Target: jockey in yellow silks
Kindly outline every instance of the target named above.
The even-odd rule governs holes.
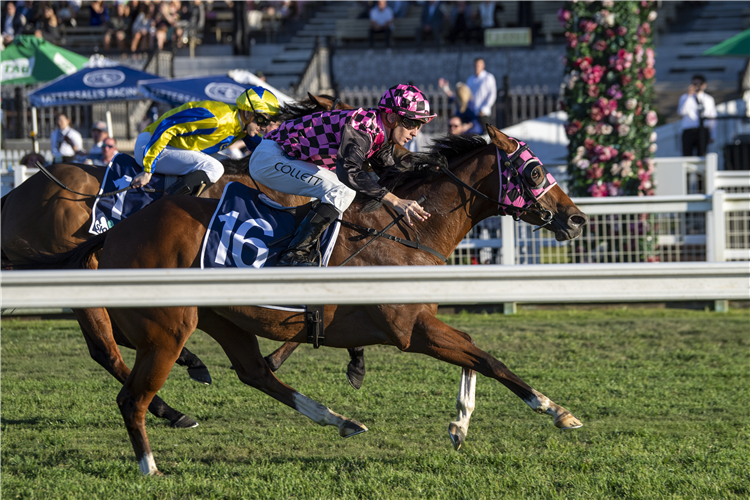
[[[140,187],[148,183],[153,173],[184,176],[181,180],[168,188],[168,194],[192,194],[197,195],[220,178],[224,171],[221,162],[210,155],[225,149],[238,140],[265,133],[279,112],[279,102],[275,95],[268,90],[258,86],[249,88],[236,99],[236,106],[217,101],[198,101],[190,102],[167,112],[138,135],[135,145],[134,157],[144,171],[133,179],[132,187]]]

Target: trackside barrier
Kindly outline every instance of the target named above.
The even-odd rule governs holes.
[[[212,270],[184,269],[38,271],[1,271],[0,276],[1,308],[117,307],[215,306],[276,304],[295,305],[309,303],[312,296],[318,304],[439,303],[464,304],[526,302],[541,303],[626,302],[712,300],[750,300],[750,266],[746,263],[677,263],[568,265],[375,267],[309,269],[234,269]]]

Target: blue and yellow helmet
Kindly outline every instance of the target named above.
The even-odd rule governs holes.
[[[269,90],[259,86],[252,86],[237,97],[236,104],[240,110],[263,114],[269,117],[276,117],[279,113],[279,102],[276,96]]]

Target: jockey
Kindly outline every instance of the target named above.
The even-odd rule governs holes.
[[[279,261],[279,266],[313,266],[312,247],[328,226],[346,210],[358,192],[383,202],[405,216],[407,223],[412,226],[412,218],[422,222],[430,215],[416,201],[400,199],[376,182],[362,167],[366,159],[386,164],[393,164],[391,143],[403,145],[417,135],[421,126],[434,118],[424,94],[416,86],[402,84],[390,88],[382,97],[377,109],[336,110],[320,112],[284,122],[276,129],[266,135],[251,157],[249,168],[251,175],[260,182],[281,192],[317,198],[321,203],[314,207],[302,222]]]
[[[166,113],[137,136],[134,155],[137,162],[144,170],[133,179],[132,187],[141,187],[148,183],[155,171],[159,173],[184,176],[167,190],[168,194],[199,194],[219,179],[224,171],[221,162],[210,155],[227,148],[235,141],[266,132],[273,117],[279,114],[279,103],[275,95],[266,89],[258,86],[249,88],[237,98],[235,106],[216,101],[201,101],[189,102]]]

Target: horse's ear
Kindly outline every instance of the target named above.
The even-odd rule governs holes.
[[[311,102],[315,103],[316,104],[321,107],[323,107],[322,103],[318,100],[317,96],[313,95],[312,93],[308,92],[308,96]]]
[[[517,149],[518,145],[515,141],[498,129],[487,123],[486,127],[487,131],[490,136],[491,142],[507,153],[509,154],[514,152]]]

